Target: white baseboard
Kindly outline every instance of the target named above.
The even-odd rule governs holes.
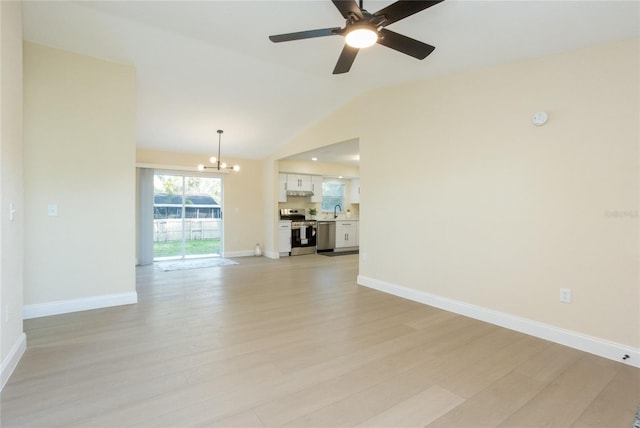
[[[265,257],[272,259],[278,259],[280,256],[278,252],[270,251],[265,251],[264,254]]]
[[[543,323],[478,306],[398,285],[360,275],[356,278],[358,284],[390,294],[483,321],[553,342],[636,367],[640,367],[640,349],[635,348]]]
[[[254,250],[242,250],[240,251],[226,252],[221,256],[224,258],[239,257],[243,257],[254,256]]]
[[[136,292],[124,293],[98,296],[94,296],[86,298],[58,301],[29,305],[25,305],[23,309],[23,319],[29,319],[60,314],[89,310],[130,304],[134,304],[138,301]]]
[[[0,368],[0,392],[4,387],[17,366],[25,351],[27,346],[27,341],[26,334],[23,332],[14,344],[6,357],[2,362]]]

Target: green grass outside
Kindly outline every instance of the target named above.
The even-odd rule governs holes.
[[[185,241],[185,255],[192,255],[220,254],[220,238],[214,239],[190,240]],[[159,257],[182,256],[182,241],[167,241],[165,242],[154,242],[154,257]]]

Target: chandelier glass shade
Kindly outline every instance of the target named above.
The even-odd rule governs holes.
[[[207,169],[214,169],[219,171],[222,170],[226,170],[239,171],[241,166],[237,165],[229,166],[224,162],[221,162],[220,156],[221,140],[221,136],[224,131],[222,130],[216,130],[219,136],[218,143],[218,156],[212,156],[209,160],[212,166],[206,166],[200,163],[197,167],[199,171],[203,171]]]

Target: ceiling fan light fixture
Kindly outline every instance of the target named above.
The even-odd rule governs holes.
[[[378,40],[378,33],[373,29],[367,26],[360,26],[362,27],[357,27],[350,31],[346,35],[346,44],[354,48],[366,48],[371,46],[375,44]]]
[[[346,41],[333,71],[334,75],[348,73],[360,49],[365,48],[377,43],[385,47],[420,60],[424,59],[434,51],[435,47],[387,29],[388,26],[440,3],[445,0],[398,0],[373,13],[369,13],[363,6],[364,0],[332,0],[333,4],[346,21],[343,27],[324,28],[269,36],[270,40],[275,43],[339,35],[345,37]]]

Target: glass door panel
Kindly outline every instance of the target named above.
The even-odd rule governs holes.
[[[164,174],[156,173],[154,177],[154,260],[159,260],[177,258],[182,258],[184,251],[183,195],[184,191],[183,184],[184,180],[182,176]]]
[[[185,257],[221,256],[222,228],[222,222],[220,201],[222,200],[221,179],[213,177],[187,176],[185,180],[185,203],[184,207],[185,217]]]
[[[154,260],[161,260],[181,258],[206,257],[218,256],[222,255],[222,221],[221,217],[222,183],[221,178],[162,173],[156,173],[154,179]]]

